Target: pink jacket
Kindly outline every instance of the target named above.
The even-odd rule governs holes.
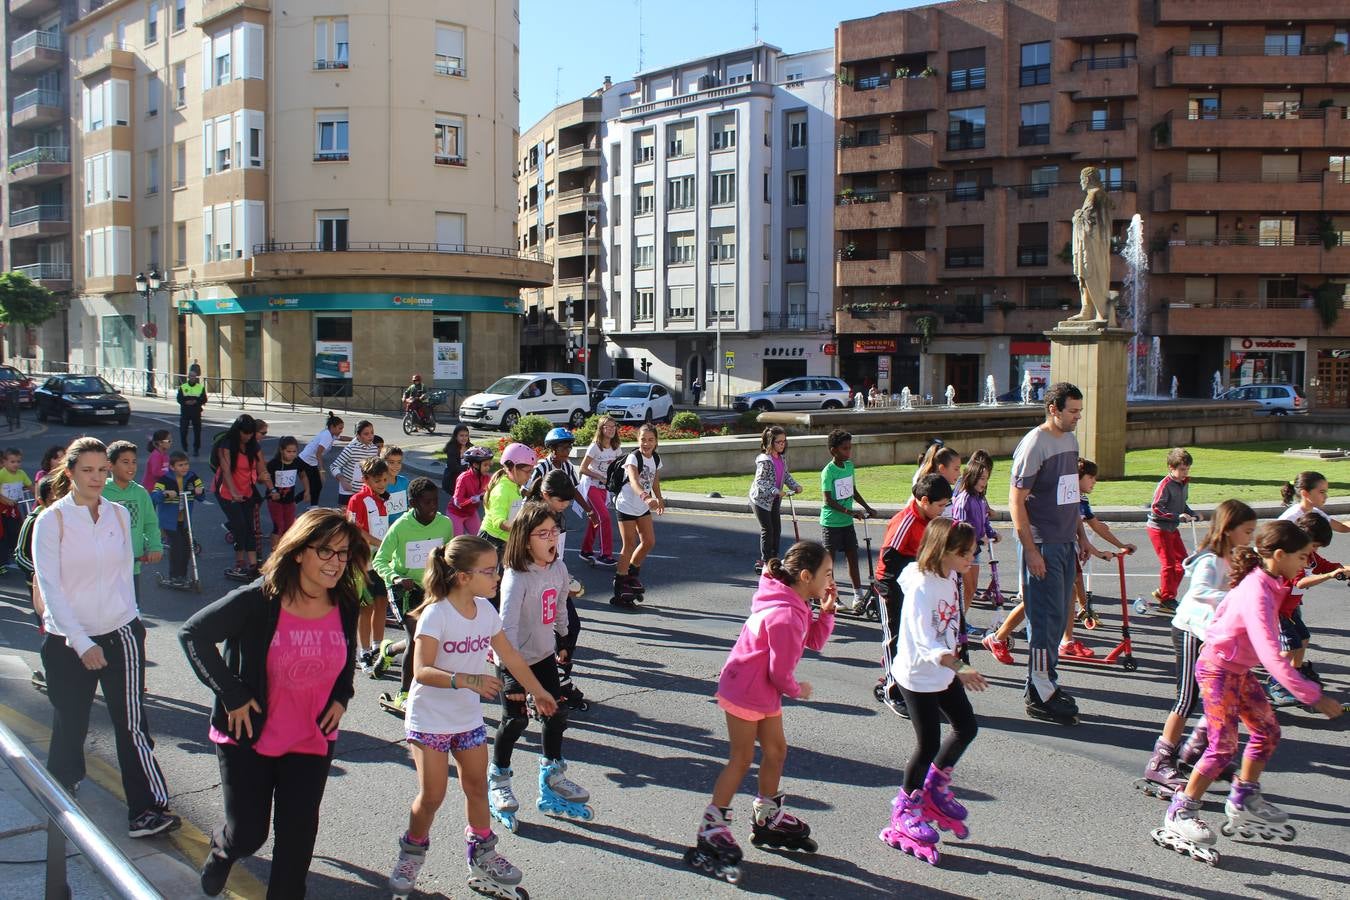
[[[484,497],[492,475],[479,476],[472,467],[460,473],[456,480],[454,494],[449,503],[450,507],[457,513],[463,516],[469,516],[475,511],[479,503]],[[478,501],[472,500],[473,497],[479,497]]]
[[[797,698],[801,689],[793,674],[806,646],[819,652],[833,631],[834,619],[833,614],[822,614],[813,622],[811,608],[789,587],[766,574],[761,576],[758,589],[752,601],[752,610],[722,670],[716,695],[732,704],[769,715],[779,714],[782,696]]]
[[[141,482],[147,491],[153,492],[157,482],[169,468],[169,455],[158,449],[154,449],[149,454]]]
[[[1310,705],[1320,699],[1322,691],[1317,683],[1302,676],[1280,653],[1278,617],[1277,610],[1288,588],[1287,584],[1258,567],[1226,594],[1218,606],[1206,631],[1200,659],[1235,673],[1245,673],[1258,664],[1262,666],[1303,704]]]

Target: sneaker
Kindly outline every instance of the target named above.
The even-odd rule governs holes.
[[[583,550],[578,553],[579,558],[589,564],[595,564],[596,558],[594,554],[589,551]]]
[[[1059,644],[1059,655],[1062,657],[1068,657],[1082,659],[1095,658],[1095,651],[1078,640]]]
[[[181,826],[181,818],[164,810],[152,809],[144,812],[129,823],[129,836],[133,838],[141,838],[150,837],[174,830]]]
[[[200,870],[200,885],[203,893],[207,896],[218,896],[224,889],[233,864],[232,860],[227,857],[220,856],[214,848],[208,852],[207,857]]]
[[[988,632],[987,629],[977,627],[967,623],[965,634],[968,641],[982,641]]]
[[[249,570],[241,566],[236,566],[225,571],[225,577],[238,580],[243,580],[249,577]]]
[[[762,559],[758,559],[754,564],[753,568],[756,574],[762,574],[766,562]]]
[[[910,718],[905,700],[898,687],[891,683],[883,693],[883,703],[896,715],[908,720]]]
[[[1012,666],[1015,662],[1007,642],[998,639],[995,633],[989,633],[982,639],[981,644],[999,663]]]
[[[1053,721],[1063,724],[1078,724],[1078,709],[1075,701],[1061,690],[1057,688],[1050,698],[1042,700],[1032,691],[1030,696],[1025,698],[1025,703],[1027,714],[1034,718]]]
[[[1282,707],[1297,706],[1299,702],[1293,695],[1277,682],[1272,681],[1267,684],[1267,693],[1272,706],[1279,708]]]
[[[584,595],[584,589],[580,582],[576,578],[571,578],[569,584],[569,593],[574,596],[578,597]]]
[[[596,562],[598,565],[610,568],[615,568],[617,565],[617,559],[609,555],[603,555],[596,558]]]
[[[369,672],[372,667],[374,654],[368,650],[363,650],[358,653],[357,660],[357,667],[364,672]]]

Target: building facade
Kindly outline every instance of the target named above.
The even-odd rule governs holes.
[[[1350,320],[1326,325],[1316,305],[1342,308],[1350,258],[1346,242],[1350,194],[1344,162],[1350,139],[1345,7],[1332,3],[1301,3],[1296,10],[1256,2],[1019,0],[1003,4],[947,3],[841,23],[835,36],[839,75],[835,226],[838,255],[835,304],[841,371],[854,385],[870,381],[940,397],[950,383],[963,403],[978,400],[990,375],[1000,394],[1049,374],[1046,330],[1078,306],[1069,250],[1072,213],[1081,204],[1080,171],[1094,168],[1113,202],[1113,230],[1123,247],[1133,215],[1142,216],[1140,243],[1151,256],[1151,275],[1139,309],[1122,293],[1122,324],[1137,328],[1142,393],[1165,393],[1173,375],[1183,396],[1208,396],[1215,370],[1224,384],[1290,379],[1316,393],[1329,380],[1342,385],[1320,402],[1350,406],[1350,371],[1343,370]],[[1113,282],[1123,282],[1126,266],[1113,258]]]
[[[357,385],[402,385],[414,371],[439,388],[477,388],[514,368],[520,332],[520,288],[550,282],[551,265],[516,249],[514,158],[518,104],[518,12],[509,4],[409,2],[396,14],[352,2],[291,4],[281,22],[268,0],[115,0],[84,10],[69,32],[75,55],[72,114],[76,145],[76,296],[69,315],[70,361],[104,369],[141,368],[147,339],[161,372],[181,373],[193,362],[244,391],[287,390],[341,396]],[[163,275],[163,288],[147,297],[137,291],[136,276],[154,270]],[[416,136],[435,130],[433,152]]]
[[[0,74],[9,127],[0,130],[0,153],[7,163],[0,175],[0,205],[6,216],[0,223],[0,269],[24,273],[64,301],[72,288],[71,215],[72,195],[69,117],[69,44],[65,31],[79,12],[74,0],[13,0],[0,17],[4,27],[5,66]],[[24,357],[40,368],[49,360],[65,360],[64,315],[35,328],[4,328],[5,357]]]

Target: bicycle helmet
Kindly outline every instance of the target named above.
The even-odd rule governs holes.
[[[503,465],[532,465],[538,460],[535,452],[529,447],[520,443],[511,443],[502,451],[501,460]]]
[[[415,383],[419,383],[423,380],[420,374],[414,374],[411,380]]]
[[[545,446],[551,448],[559,444],[568,443],[575,443],[574,435],[568,429],[561,427],[555,427],[548,432],[544,441]]]
[[[492,452],[483,447],[471,446],[465,450],[461,458],[462,465],[467,466],[492,459]]]

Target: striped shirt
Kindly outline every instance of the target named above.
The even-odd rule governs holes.
[[[331,474],[339,480],[339,492],[344,495],[352,495],[359,491],[363,483],[361,467],[365,460],[378,457],[378,449],[374,442],[364,443],[357,438],[346,444],[330,468]]]

